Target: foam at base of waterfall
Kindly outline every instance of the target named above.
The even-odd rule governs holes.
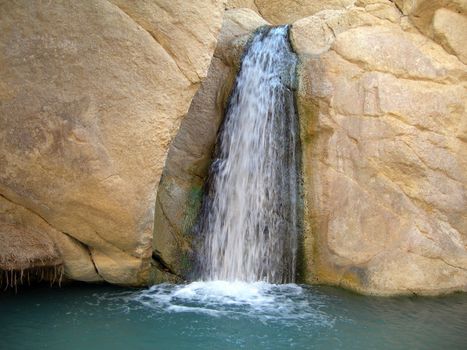
[[[311,323],[328,327],[333,325],[333,318],[320,310],[325,303],[321,295],[311,299],[308,291],[296,284],[284,284],[280,285],[261,282],[249,283],[243,282],[213,281],[203,282],[199,281],[181,285],[165,284],[155,285],[148,289],[134,294],[127,301],[135,301],[146,307],[163,312],[184,313],[197,313],[217,317],[217,316],[238,318],[245,317],[253,317],[265,322],[283,321]]]

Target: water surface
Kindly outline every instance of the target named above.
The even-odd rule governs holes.
[[[263,283],[218,282],[197,282],[186,285],[159,285],[143,290],[119,288],[112,286],[81,286],[54,288],[38,287],[0,295],[0,329],[1,349],[241,349],[467,349],[467,294],[458,294],[442,297],[407,297],[387,298],[365,297],[331,287],[314,287],[293,285],[274,285]]]

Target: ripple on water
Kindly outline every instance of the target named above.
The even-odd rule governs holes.
[[[113,350],[142,349],[270,349],[359,349],[399,350],[408,349],[466,349],[467,299],[466,293],[434,298],[412,297],[379,298],[362,296],[331,287],[317,286],[281,285],[215,281],[176,285],[162,284],[144,290],[126,289],[110,286],[81,286],[58,289],[34,288],[15,294],[0,296],[0,337],[4,348],[15,350],[43,348],[54,350],[108,349],[110,344]]]

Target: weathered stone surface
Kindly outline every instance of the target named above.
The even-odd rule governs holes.
[[[466,63],[466,47],[465,43],[466,39],[467,21],[467,1],[463,0],[396,0],[395,2],[402,12],[409,17],[412,23],[424,34],[440,44],[450,53],[457,55],[460,60]]]
[[[240,9],[233,9],[225,12],[224,18],[221,31],[219,35],[217,45],[214,56],[222,60],[228,65],[238,67],[245,45],[250,37],[251,33],[259,27],[270,24],[253,11],[249,9],[242,8]]]
[[[188,261],[188,256],[191,252],[190,239],[190,230],[196,218],[200,203],[203,184],[216,136],[223,114],[223,101],[218,100],[223,98],[217,93],[223,89],[223,85],[231,83],[233,79],[234,70],[214,56],[209,70],[207,79],[198,91],[174,141],[171,146],[162,178],[158,188],[155,218],[153,246],[155,250],[175,274],[182,275]]]
[[[299,19],[313,15],[323,10],[338,9],[344,9],[349,6],[354,4],[355,0],[279,0],[228,0],[226,6],[227,9],[241,8],[243,7],[251,9],[258,13],[260,16],[273,25],[282,24],[289,24]]]
[[[192,2],[184,0],[110,0],[148,32],[173,59],[184,75],[193,83],[198,83],[206,77],[207,72],[215,45],[220,25],[222,21],[221,1],[213,0],[207,0]]]
[[[10,202],[16,203],[18,212],[25,210],[41,217],[55,231],[50,235],[64,255],[68,275],[74,279],[87,280],[104,279],[112,283],[133,284],[147,283],[150,278],[150,270],[155,194],[170,142],[187,110],[201,78],[205,76],[221,22],[222,5],[220,1],[208,0],[195,2],[175,1],[99,1],[89,2],[63,1],[51,3],[22,1],[0,2],[0,164],[0,193]],[[90,264],[90,255],[100,276]]]
[[[433,33],[435,40],[441,44],[447,51],[456,55],[465,64],[467,64],[467,47],[466,43],[467,37],[467,16],[443,8],[436,11],[433,20]]]
[[[393,1],[402,12],[404,14],[410,16],[411,19],[422,32],[426,34],[430,33],[430,28],[433,16],[436,11],[441,8],[445,8],[465,15],[467,11],[467,2],[464,0],[395,0]]]
[[[254,11],[260,16],[258,8],[255,3],[255,0],[227,0],[225,5],[225,9],[228,10],[245,8],[250,9]]]
[[[343,9],[355,2],[355,0],[322,0],[318,1],[302,0],[285,1],[277,0],[256,0],[255,3],[258,8],[260,15],[272,24],[284,24],[291,23],[301,18],[307,17],[323,10],[338,9]]]
[[[467,285],[466,219],[467,207],[466,179],[467,169],[467,125],[465,121],[466,67],[459,60],[462,52],[453,50],[460,37],[448,33],[444,18],[436,19],[438,36],[444,35],[445,44],[437,38],[438,45],[421,34],[391,2],[383,0],[360,0],[353,7],[334,9],[323,7],[322,11],[293,23],[291,37],[301,61],[298,103],[302,126],[305,208],[304,250],[306,263],[306,281],[336,284],[366,293],[385,295],[414,292],[432,294],[465,289]],[[189,229],[200,191],[209,161],[206,156],[212,149],[226,88],[216,82],[227,80],[227,66],[231,73],[241,54],[246,38],[238,29],[250,22],[254,28],[262,24],[253,11],[264,14],[259,1],[226,5],[231,7],[246,6],[254,10],[239,9],[228,11],[208,79],[205,88],[199,91],[171,149],[159,190],[156,213],[155,248],[177,273],[183,272],[183,257],[190,254]],[[290,16],[289,7],[283,6],[279,16]],[[280,23],[275,16],[271,22]]]
[[[305,205],[305,230],[304,245],[307,262],[307,281],[342,285],[365,293],[378,294],[418,293],[431,294],[467,289],[467,163],[466,66],[439,45],[413,30],[399,19],[377,15],[369,5],[371,1],[359,1],[357,6],[344,11],[328,11],[293,23],[291,38],[301,60],[298,104],[302,127]]]
[[[450,69],[463,69],[453,61],[446,54],[443,61],[437,60],[435,55],[427,55],[426,49],[420,47],[417,36],[413,35],[385,26],[371,26],[373,27],[358,28],[347,31],[338,36],[333,45],[333,50],[348,61],[363,65],[366,70],[387,72],[402,78],[424,79],[437,80],[444,80],[448,79]],[[452,62],[453,68],[446,65]],[[432,51],[436,51],[435,47]]]
[[[215,143],[218,129],[222,121],[227,100],[229,94],[237,72],[244,46],[253,31],[259,27],[268,23],[250,9],[234,9],[226,11],[217,47],[208,72],[208,77],[202,84],[195,96],[188,112],[170,148],[163,175],[158,189],[155,218],[153,247],[155,252],[168,266],[173,273],[183,276],[190,270],[190,256],[192,252],[192,241],[191,230],[196,219],[201,202],[202,190],[207,173]]]
[[[327,10],[319,12],[318,14],[301,19],[293,23],[293,28],[291,35],[296,50],[303,56],[307,56],[318,55],[329,50],[332,44],[335,40],[335,36],[352,28],[366,25],[367,26],[376,25],[380,23],[379,19],[368,14],[363,8],[355,7],[347,11],[343,10]]]
[[[178,280],[177,275],[183,275],[191,248],[189,233],[199,205],[201,191],[219,124],[243,49],[251,33],[263,24],[293,23],[291,38],[300,58],[298,106],[301,119],[304,169],[306,281],[336,284],[372,294],[422,293],[431,294],[467,289],[467,216],[466,19],[467,3],[463,0],[394,0],[368,0],[291,1],[227,0],[222,34],[211,62],[222,11],[221,1],[118,0],[90,2],[0,2],[0,222],[17,227],[19,232],[38,231],[51,238],[63,258],[66,275],[75,280],[135,284],[147,283],[152,277],[151,252],[159,269],[156,280]],[[156,200],[155,194],[169,145],[175,133]],[[187,114],[189,103],[205,73],[209,76],[196,96]]]
[[[32,268],[39,268],[60,266],[63,262],[59,253],[52,240],[47,235],[37,231],[29,231],[15,225],[2,222],[0,224],[0,272],[8,272],[17,271],[21,272]],[[2,273],[0,277],[0,282],[3,277]]]
[[[356,0],[355,5],[360,7],[364,7],[365,11],[378,18],[388,20],[395,23],[400,21],[401,17],[401,13],[394,5],[390,0]]]
[[[88,282],[95,282],[102,281],[102,277],[98,275],[91,259],[90,253],[86,246],[69,236],[58,231],[49,225],[43,218],[21,206],[9,201],[4,197],[0,195],[0,222],[12,225],[15,225],[28,232],[34,231],[46,236],[45,240],[52,240],[55,245],[64,264],[64,271],[67,278]]]

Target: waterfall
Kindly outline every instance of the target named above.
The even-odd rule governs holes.
[[[292,52],[288,39],[288,26],[264,27],[257,31],[243,56],[242,62],[229,103],[223,124],[219,133],[206,191],[200,215],[195,231],[202,241],[198,261],[201,278],[205,280],[218,280],[279,283],[294,282],[297,250],[297,202],[299,181],[298,170],[298,125],[294,105],[292,86],[295,78],[296,55]]]

